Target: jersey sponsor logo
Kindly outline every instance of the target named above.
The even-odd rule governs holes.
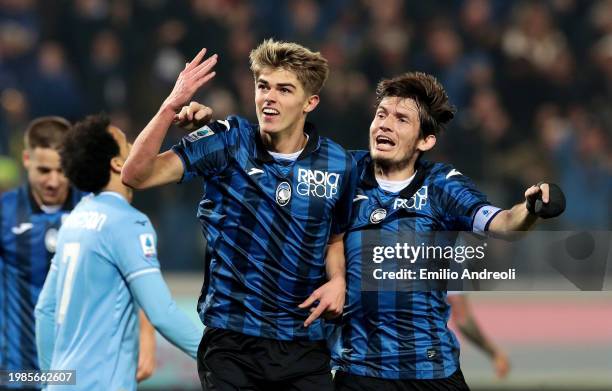
[[[451,177],[461,175],[463,174],[457,170],[453,168],[446,176],[446,179],[449,179]]]
[[[58,234],[58,230],[55,228],[52,228],[48,229],[45,235],[44,240],[45,246],[48,252],[53,253],[57,252],[56,251],[57,239]]]
[[[369,198],[367,196],[363,195],[356,195],[354,199],[353,198],[353,202],[356,202],[362,200],[368,200]]]
[[[33,228],[33,224],[28,222],[29,223],[22,223],[19,225],[11,228],[12,233],[16,235],[20,235],[24,233]]]
[[[407,209],[421,210],[427,203],[428,195],[428,186],[422,186],[410,199],[396,198],[393,205],[394,210],[402,208]]]
[[[276,201],[280,206],[284,206],[288,204],[291,198],[292,191],[291,188],[290,184],[287,182],[281,182],[278,186],[276,190]]]
[[[254,167],[250,169],[247,174],[248,175],[250,176],[258,174],[263,174],[264,172],[264,170],[257,168]]]
[[[373,211],[370,216],[370,222],[373,224],[377,224],[379,223],[386,218],[387,213],[386,209],[380,208],[378,208]]]
[[[139,237],[142,250],[145,257],[152,257],[156,256],[156,249],[153,234],[147,233],[145,234],[141,234]]]
[[[331,198],[337,194],[338,190],[338,184],[340,175],[337,173],[331,173],[319,170],[312,170],[300,168],[298,171],[298,183],[296,187],[296,190],[299,195],[306,196],[314,196],[322,198]]]
[[[140,225],[144,227],[145,225],[146,227],[147,221],[145,220],[137,220],[133,223]]]
[[[426,353],[427,359],[432,360],[437,356],[437,351],[435,349],[431,348],[426,351]]]

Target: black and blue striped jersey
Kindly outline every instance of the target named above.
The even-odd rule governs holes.
[[[394,246],[399,238],[409,236],[419,232],[448,231],[486,231],[491,220],[500,210],[490,205],[484,195],[477,190],[469,179],[447,164],[423,162],[418,163],[415,177],[407,187],[397,193],[387,192],[378,186],[369,154],[365,152],[355,152],[360,179],[353,205],[353,218],[345,237],[345,249],[347,260],[347,299],[340,336],[335,342],[333,351],[334,367],[352,374],[390,379],[431,379],[448,377],[456,371],[459,365],[459,347],[455,336],[447,327],[450,309],[446,301],[446,291],[436,290],[429,291],[395,290],[382,286],[379,291],[361,289],[367,262],[372,262],[372,245]]]
[[[313,125],[307,124],[305,131],[309,137],[307,144],[295,162],[275,160],[263,146],[258,127],[239,117],[231,116],[223,121],[217,121],[185,137],[173,149],[184,163],[184,181],[199,175],[204,179],[204,194],[197,211],[207,242],[204,282],[198,306],[200,317],[206,326],[231,330],[250,335],[283,340],[321,340],[325,338],[322,321],[315,322],[307,329],[302,326],[309,313],[297,306],[325,281],[325,251],[330,235],[344,232],[348,226],[356,181],[356,167],[352,156],[337,144],[318,135]]]
[[[54,254],[58,230],[63,220],[85,194],[72,187],[63,206],[56,213],[44,213],[34,200],[28,185],[24,185],[16,189],[5,192],[0,197],[0,274],[1,278],[0,297],[0,370],[38,369],[35,334],[34,308],[43,285]]]

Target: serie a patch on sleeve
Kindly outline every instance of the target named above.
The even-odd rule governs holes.
[[[205,126],[201,128],[192,132],[185,137],[188,141],[193,142],[194,142],[205,137],[207,137],[213,135],[214,133],[210,128],[209,126]]]
[[[228,120],[217,120],[194,131],[189,134],[185,137],[187,141],[194,142],[198,140],[215,134],[216,133],[226,131],[230,129],[230,125]]]
[[[146,234],[142,234],[139,236],[141,247],[142,250],[145,257],[155,257],[156,255],[156,249],[155,242],[153,234],[147,233]]]

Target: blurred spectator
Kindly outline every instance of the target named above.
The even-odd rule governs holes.
[[[565,191],[567,199],[572,201],[568,202],[567,209],[561,220],[565,229],[605,230],[612,226],[612,154],[610,154],[610,132],[605,130],[603,122],[580,106],[576,106],[571,109],[567,118],[560,117],[559,112],[541,113],[539,132],[544,145],[554,160],[560,184]],[[554,128],[561,129],[557,132],[553,132]]]
[[[66,59],[63,47],[58,42],[44,42],[39,48],[37,61],[29,75],[23,81],[24,87],[30,106],[29,114],[33,117],[49,115],[56,115],[75,120],[83,114],[82,97],[75,78]]]
[[[22,148],[22,137],[21,130],[26,128],[29,122],[28,109],[28,104],[25,96],[22,91],[12,88],[8,88],[3,90],[0,94],[0,155],[11,155],[19,158]]]
[[[97,33],[93,39],[89,56],[89,64],[86,69],[85,83],[89,96],[90,110],[97,112],[103,110],[112,110],[120,108],[125,108],[127,103],[127,77],[123,57],[123,48],[118,36],[111,30],[104,30]]]

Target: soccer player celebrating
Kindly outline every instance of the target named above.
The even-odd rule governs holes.
[[[422,154],[435,146],[437,134],[455,115],[443,88],[433,76],[416,72],[381,81],[377,89],[377,109],[370,127],[370,151],[355,153],[360,181],[354,203],[353,218],[345,240],[348,295],[344,313],[339,354],[335,359],[337,390],[468,390],[459,366],[459,348],[456,338],[447,327],[449,309],[446,299],[446,291],[362,291],[362,269],[365,265],[368,246],[390,237],[397,239],[403,233],[441,231],[466,231],[504,233],[529,229],[539,217],[552,217],[562,212],[562,194],[556,186],[545,184],[530,187],[525,193],[526,201],[506,211],[492,206],[464,175],[449,165],[420,160]]]
[[[155,328],[166,338],[195,359],[201,332],[176,306],[161,276],[156,253],[156,234],[148,218],[130,205],[132,191],[121,182],[120,173],[130,147],[123,132],[110,124],[106,117],[92,116],[76,124],[67,134],[61,153],[61,163],[68,179],[79,189],[94,193],[91,197],[80,202],[65,221],[59,232],[56,253],[35,310],[38,353],[41,369],[76,370],[76,385],[48,385],[48,390],[135,390],[138,347],[138,324],[137,309],[141,307]]]
[[[255,103],[258,125],[252,125],[243,118],[232,116],[191,133],[170,151],[157,154],[169,127],[183,106],[187,104],[197,89],[215,75],[212,69],[217,56],[202,61],[205,53],[201,51],[179,76],[174,88],[153,119],[137,138],[122,175],[126,183],[139,189],[200,176],[205,180],[204,194],[198,212],[207,241],[206,274],[198,307],[200,316],[206,328],[198,355],[198,369],[203,389],[217,390],[258,389],[329,390],[333,388],[321,314],[336,316],[342,312],[345,295],[344,262],[342,236],[348,224],[356,178],[353,158],[335,143],[318,135],[313,125],[306,122],[306,117],[319,103],[319,93],[328,75],[327,61],[321,56],[297,44],[267,40],[251,52],[250,60],[255,82]],[[187,106],[183,112],[187,120],[202,119]]]

